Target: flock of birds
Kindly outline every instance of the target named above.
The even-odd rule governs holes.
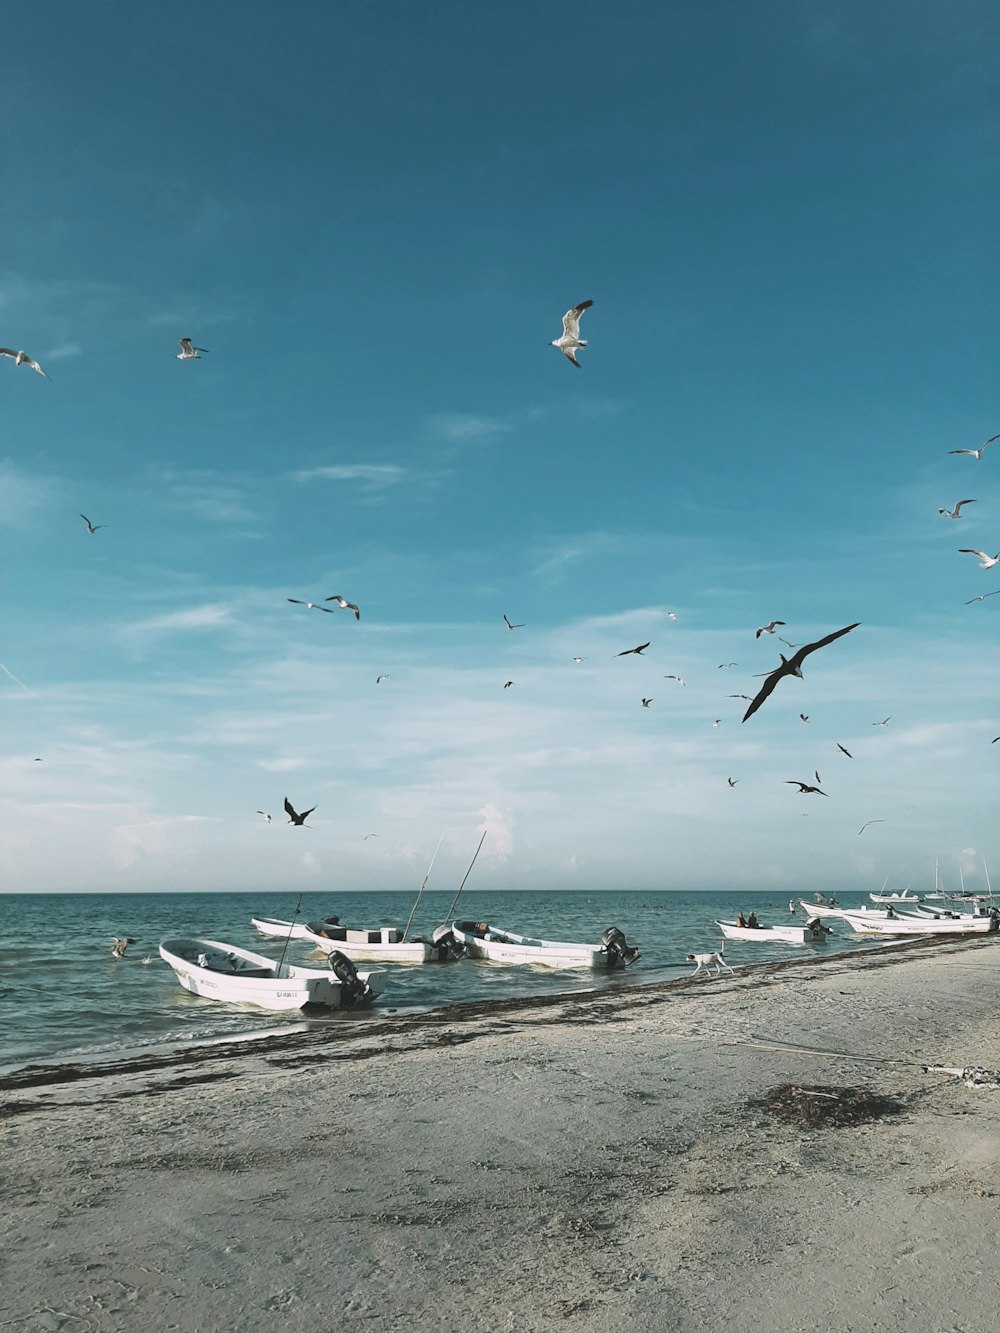
[[[851,633],[861,622],[854,622],[811,643],[797,646],[778,636],[793,652],[790,658],[779,652],[780,664],[765,675],[762,684],[755,695],[731,694],[726,697],[747,701],[748,705],[741,721],[745,724],[765,703],[783,679],[793,676],[803,678],[803,662],[812,654]],[[580,320],[594,302],[586,300],[566,311],[562,318],[562,334],[551,342],[575,367],[581,368],[576,353],[589,345],[580,336]],[[360,620],[360,607],[340,594],[335,594],[316,601],[287,597],[288,603],[333,615],[334,608],[324,603],[331,602]],[[26,366],[42,376],[49,378],[39,362],[23,350],[0,348],[0,355],[12,359],[15,367]],[[178,359],[184,361],[201,359],[209,350],[196,346],[189,336],[179,339]],[[975,555],[982,569],[991,569],[1000,564],[1000,552],[993,555],[975,548],[959,548],[959,553]],[[310,827],[305,820],[317,807],[298,813],[286,796],[283,807],[291,826]],[[817,770],[814,783],[788,779],[785,784],[797,787],[799,794],[827,796],[820,786],[820,777]],[[988,438],[977,448],[949,449],[951,455],[967,455],[980,462],[988,446],[1000,438],[999,434]],[[977,502],[973,497],[956,501],[952,508],[939,507],[938,514],[954,521],[961,519],[963,508]],[[755,630],[755,639],[774,634],[786,621],[773,619]],[[647,642],[617,652],[616,657],[643,656],[652,643]],[[121,958],[132,938],[114,938],[113,953]],[[89,517],[81,513],[89,535],[94,535],[107,525],[93,523]],[[504,611],[503,620],[508,632],[525,628],[524,622],[512,622]],[[966,606],[1000,593],[1000,588],[968,599]],[[685,682],[679,675],[669,674],[662,677],[683,686]],[[642,708],[649,708],[653,702],[652,696],[643,695],[640,701]],[[875,819],[864,822],[859,835],[869,827],[885,820]],[[719,669],[736,668],[737,662],[719,663]],[[854,756],[838,742],[837,747],[848,759]],[[872,725],[886,727],[891,718],[887,717]],[[809,724],[810,715],[799,713],[800,722]],[[728,786],[733,789],[740,780],[728,777]],[[375,678],[377,685],[390,677],[384,673]],[[504,690],[511,688],[515,682],[507,679],[502,686]],[[271,823],[271,815],[258,811],[267,824]],[[677,612],[669,611],[666,617],[677,622]],[[575,655],[572,660],[578,664],[589,659]],[[723,719],[715,719],[711,725],[718,727]]]

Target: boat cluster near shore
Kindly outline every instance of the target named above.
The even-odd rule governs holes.
[[[206,998],[278,1011],[317,1007],[354,1009],[369,1004],[385,991],[390,974],[383,970],[358,971],[357,963],[414,965],[455,962],[463,957],[502,965],[570,969],[622,970],[640,959],[640,949],[616,926],[606,928],[597,944],[542,939],[485,921],[455,920],[434,930],[429,938],[406,938],[406,928],[380,926],[375,929],[342,926],[338,916],[303,922],[255,915],[250,921],[261,937],[283,942],[279,961],[215,939],[179,938],[163,940],[158,951],[186,990]],[[917,896],[875,904],[843,909],[832,899],[816,893],[814,901],[797,900],[805,919],[760,923],[754,914],[714,922],[726,940],[794,945],[823,944],[834,930],[831,921],[839,922],[858,935],[893,938],[987,934],[998,930],[1000,911],[984,898],[958,904],[925,906]],[[284,962],[288,949],[303,946],[326,959],[324,967]],[[794,898],[789,904],[790,913],[797,912]]]

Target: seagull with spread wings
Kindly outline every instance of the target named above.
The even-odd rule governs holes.
[[[818,786],[814,786],[795,780],[786,780],[785,785],[796,785],[799,789],[799,794],[807,794],[812,793],[827,796],[826,792],[822,792]]]
[[[949,450],[948,454],[962,454],[972,456],[978,460],[981,460],[983,454],[988,445],[1000,438],[1000,435],[994,435],[988,439],[977,449],[971,449],[965,448],[961,449]]]
[[[866,828],[874,824],[881,822],[885,822],[885,819],[874,819],[876,820],[867,821],[861,828],[858,832],[858,837],[864,832]]]
[[[758,710],[770,695],[782,678],[793,675],[802,678],[802,664],[808,655],[847,634],[861,623],[857,622],[832,633],[811,644],[804,645],[788,660],[781,654],[781,665],[768,675],[758,693],[746,711],[742,720],[744,722]]]
[[[112,955],[117,958],[123,958],[128,946],[137,942],[136,938],[128,937],[113,937]]]
[[[310,609],[314,609],[331,614],[333,613],[332,609],[319,604],[288,597],[287,601],[293,604],[303,605]]]
[[[959,518],[962,507],[967,504],[977,502],[973,499],[967,499],[956,502],[953,509],[939,508],[938,513],[954,520]]]
[[[306,826],[305,821],[310,814],[317,808],[313,807],[299,814],[293,807],[287,797],[284,800],[284,810],[289,816],[288,823],[298,826]]]
[[[997,589],[985,594],[979,595],[971,599],[964,604],[969,605],[975,602],[981,602],[987,598],[1000,593],[1000,589]]]
[[[42,368],[39,363],[22,350],[16,350],[5,348],[0,348],[0,355],[6,356],[11,358],[15,361],[15,366],[26,365],[44,377],[48,377]]]
[[[988,555],[986,552],[980,550],[965,548],[959,548],[959,553],[967,553],[972,554],[980,558],[980,567],[986,569],[992,568],[1000,562],[1000,552],[993,556]]]
[[[837,742],[837,748],[847,757],[853,759],[853,755],[841,744]]]
[[[594,304],[592,300],[587,300],[572,308],[565,313],[562,320],[563,331],[561,337],[551,341],[550,345],[557,347],[574,365],[580,368],[580,364],[575,355],[576,350],[587,346],[587,340],[580,340],[579,333],[580,319],[583,313]]]
[[[524,623],[511,623],[504,612],[503,618],[508,629],[511,630],[518,628],[524,627]]]
[[[94,526],[87,516],[81,513],[80,516],[83,519],[87,526],[88,533],[92,535],[98,530],[106,526],[99,524]]]
[[[200,359],[201,353],[206,353],[208,349],[197,347],[192,344],[192,339],[188,337],[184,337],[179,340],[179,345],[182,350],[176,355],[177,359]]]
[[[650,642],[648,640],[647,642],[634,648],[617,653],[616,656],[621,656],[633,654],[640,655],[650,646]]]
[[[892,715],[888,715],[885,719],[873,723],[872,726],[881,726],[885,727],[891,719]]]
[[[755,635],[757,639],[763,634],[774,634],[777,626],[780,625],[784,626],[785,622],[778,620],[772,620],[768,625],[757,628]]]
[[[325,598],[326,601],[333,601],[337,603],[339,607],[353,611],[355,615],[356,620],[360,620],[360,612],[359,607],[355,604],[351,603],[341,595],[335,595]]]

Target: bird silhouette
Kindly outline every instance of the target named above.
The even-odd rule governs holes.
[[[794,780],[786,780],[785,785],[796,785],[799,789],[799,794],[806,794],[813,793],[827,796],[826,792],[822,792],[818,786],[814,786]]]
[[[92,535],[98,530],[106,526],[107,525],[93,525],[87,516],[81,513],[80,516],[83,519],[87,526],[88,533]]]
[[[300,814],[295,811],[287,797],[284,800],[284,810],[289,816],[288,823],[298,826],[306,826],[305,821],[310,814],[317,808],[313,807]]]
[[[508,629],[513,631],[517,628],[524,627],[523,623],[511,623],[504,612],[503,618]]]
[[[802,663],[809,654],[845,635],[858,626],[859,621],[832,633],[815,642],[802,647],[788,660],[781,653],[781,665],[768,675],[758,693],[746,711],[742,720],[744,722],[758,710],[774,690],[777,684],[783,677],[792,675],[802,678]]]
[[[348,601],[340,595],[334,595],[324,600],[336,602],[342,609],[348,609],[354,612],[356,620],[360,620],[360,611],[358,606]]]
[[[208,349],[193,346],[191,338],[186,337],[179,339],[179,344],[182,349],[180,353],[176,354],[177,359],[200,359],[200,354],[207,352]]]
[[[650,646],[650,642],[647,642],[634,648],[617,653],[616,656],[621,656],[633,654],[640,655]]]

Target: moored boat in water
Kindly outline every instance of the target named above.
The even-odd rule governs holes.
[[[463,944],[469,957],[516,964],[536,964],[558,968],[594,968],[619,969],[628,966],[639,958],[640,952],[636,946],[629,945],[623,932],[614,926],[604,931],[600,946],[547,940],[525,936],[487,922],[455,921],[451,927],[456,942]]]
[[[351,1008],[367,1004],[384,989],[385,975],[379,972],[359,972],[344,955],[331,955],[329,968],[321,969],[287,964],[217,940],[188,938],[174,938],[161,941],[159,954],[174,971],[182,987],[194,994],[223,1002],[249,1004],[273,1011],[289,1011],[316,1005],[327,1008]]]
[[[741,925],[737,922],[716,920],[715,924],[720,928],[727,939],[755,942],[779,942],[799,945],[825,941],[830,929],[823,926],[819,919],[815,917],[803,925],[783,924],[769,926],[759,925],[755,926]]]

